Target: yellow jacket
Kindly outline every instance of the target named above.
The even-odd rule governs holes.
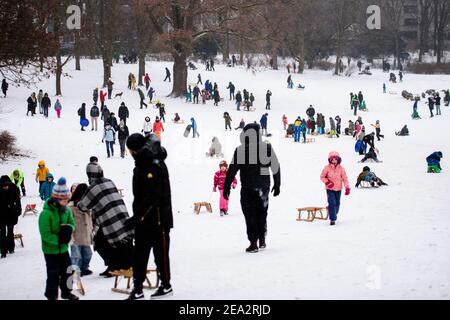
[[[45,166],[45,162],[44,161],[40,161],[39,164],[40,165],[45,167],[41,169],[39,166],[36,172],[36,177],[38,180],[39,181],[45,181],[46,179],[47,174],[49,173],[49,169]]]

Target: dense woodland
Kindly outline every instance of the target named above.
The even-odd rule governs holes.
[[[80,57],[99,58],[103,60],[104,86],[111,75],[111,69],[116,61],[124,58],[139,63],[139,83],[145,73],[145,59],[150,55],[166,56],[174,61],[172,97],[181,96],[186,92],[187,72],[187,62],[193,59],[205,59],[221,54],[226,63],[234,53],[240,64],[244,64],[244,58],[256,53],[270,56],[271,68],[278,69],[277,56],[292,58],[299,66],[299,72],[313,67],[322,60],[336,55],[335,74],[338,74],[338,63],[343,56],[357,58],[364,57],[368,60],[392,55],[397,58],[393,62],[393,68],[399,66],[404,51],[419,50],[419,62],[426,51],[436,56],[437,65],[443,63],[443,53],[448,47],[447,33],[450,20],[450,2],[446,0],[418,0],[420,9],[416,13],[419,32],[416,48],[408,48],[402,32],[403,13],[408,1],[404,0],[232,0],[59,0],[2,0],[0,4],[0,74],[19,85],[27,85],[40,78],[56,74],[56,95],[62,94],[60,79],[64,74],[64,66],[71,59],[75,59],[78,71],[82,68]],[[374,4],[381,8],[381,29],[369,30],[367,26],[367,7]],[[80,29],[69,30],[66,24],[71,15],[66,9],[75,3],[81,10]]]

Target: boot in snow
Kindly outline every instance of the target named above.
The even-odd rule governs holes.
[[[254,253],[258,252],[258,248],[256,240],[255,242],[251,242],[250,246],[246,249],[246,252],[249,253]]]

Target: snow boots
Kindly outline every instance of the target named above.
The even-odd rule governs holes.
[[[260,238],[259,241],[259,249],[262,250],[266,249],[266,247],[265,238]]]
[[[246,252],[249,253],[254,253],[258,252],[258,248],[256,240],[255,242],[251,242],[250,246],[246,249]]]

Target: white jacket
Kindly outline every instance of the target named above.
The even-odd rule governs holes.
[[[143,129],[144,132],[152,132],[152,125],[151,121],[148,122],[144,120]]]

